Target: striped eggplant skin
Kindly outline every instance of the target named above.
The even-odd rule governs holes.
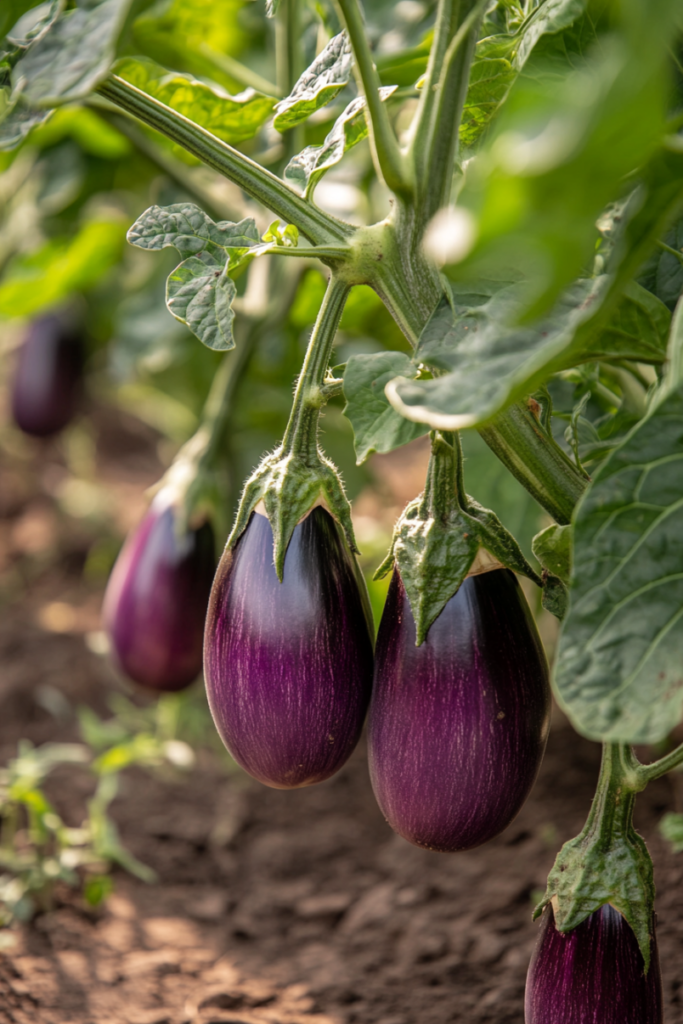
[[[154,690],[173,692],[187,687],[201,673],[204,624],[216,563],[213,529],[209,522],[178,537],[176,529],[174,507],[165,503],[160,493],[137,528],[126,540],[108,582],[103,609],[104,626],[109,636],[114,660],[122,672],[141,685]]]
[[[209,703],[218,732],[235,760],[253,777],[272,788],[291,789],[322,782],[338,771],[350,756],[360,736],[370,696],[373,670],[373,646],[356,564],[336,521],[319,505],[296,526],[285,557],[283,581],[279,583],[273,563],[273,534],[268,518],[255,512],[234,548],[225,551],[216,576],[208,612],[205,639],[205,678]]]
[[[73,331],[68,329],[58,317],[50,315],[32,321],[20,349],[11,394],[12,415],[16,424],[24,433],[38,437],[48,437],[58,432],[68,424],[76,412],[81,392],[83,364],[83,350],[80,337]]]
[[[385,818],[394,830],[417,846],[440,852],[454,852],[478,847],[503,831],[518,813],[533,786],[544,753],[549,726],[550,698],[547,663],[534,621],[515,575],[507,569],[497,569],[467,578],[431,626],[423,645],[415,647],[416,631],[412,612],[398,569],[394,570],[377,639],[374,686],[368,721],[369,766],[373,790]]]
[[[663,1017],[660,967],[654,925],[649,972],[644,975],[644,962],[634,932],[620,913],[609,904],[605,904],[570,932],[563,934],[556,929],[551,905],[544,911],[540,932],[528,971],[525,1000],[525,1024],[662,1024]]]

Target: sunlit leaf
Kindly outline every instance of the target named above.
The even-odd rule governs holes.
[[[277,113],[273,123],[275,128],[280,131],[285,131],[304,121],[316,111],[327,104],[348,84],[353,64],[353,56],[346,32],[341,32],[331,40],[296,83],[290,95],[275,105]]]
[[[187,76],[168,71],[153,62],[139,59],[126,59],[117,63],[115,70],[119,76],[206,129],[229,144],[234,145],[253,137],[271,116],[276,100],[250,88],[233,97],[217,86],[212,87]]]
[[[251,217],[236,223],[225,221],[216,223],[198,206],[188,203],[180,203],[167,207],[154,206],[145,211],[128,231],[128,241],[139,248],[157,250],[170,246],[175,247],[183,258],[195,255],[204,250],[214,256],[223,255],[230,248],[245,248],[259,244],[260,239],[255,222]]]
[[[293,158],[287,166],[284,173],[285,178],[300,186],[307,197],[311,195],[317,183],[326,171],[339,162],[344,154],[368,135],[368,129],[365,113],[366,100],[364,96],[360,96],[351,101],[336,121],[322,144],[309,146]],[[379,88],[381,100],[386,100],[395,92],[396,86]]]

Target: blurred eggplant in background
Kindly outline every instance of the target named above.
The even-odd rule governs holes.
[[[213,528],[208,521],[197,527],[178,532],[175,509],[162,489],[156,496],[141,523],[127,539],[119,555],[107,585],[103,609],[104,625],[110,639],[114,660],[123,672],[139,684],[158,691],[178,691],[189,685],[201,673],[203,631],[209,597],[216,564]]]
[[[56,434],[70,422],[77,410],[82,389],[84,354],[83,341],[78,331],[66,324],[60,317],[51,314],[38,318],[31,323],[19,351],[17,365],[11,391],[11,408],[15,423],[26,434],[38,437],[46,437]]]

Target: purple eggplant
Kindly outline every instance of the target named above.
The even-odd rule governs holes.
[[[372,785],[381,810],[394,830],[417,846],[448,853],[473,848],[498,835],[515,817],[531,790],[544,753],[549,725],[550,697],[546,658],[530,611],[514,573],[502,568],[467,578],[431,626],[423,645],[415,647],[416,633],[411,607],[397,568],[391,582],[377,640],[375,678],[368,725],[369,762]]]
[[[12,412],[16,424],[24,433],[39,437],[46,437],[57,433],[69,423],[76,411],[81,391],[83,367],[83,349],[80,337],[76,332],[67,328],[59,318],[53,315],[47,315],[36,320],[31,324],[20,350],[11,394]]]
[[[205,677],[209,702],[217,729],[235,760],[256,779],[275,788],[296,788],[327,780],[345,763],[358,742],[370,697],[373,667],[372,640],[356,564],[336,522],[323,507],[315,507],[295,529],[287,550],[282,583],[278,581],[273,562],[273,536],[269,519],[255,512],[234,548],[226,551],[217,572],[208,612],[205,641]]]
[[[104,600],[103,615],[105,627],[110,638],[114,659],[122,671],[139,684],[160,691],[177,691],[189,685],[201,672],[204,622],[216,565],[213,530],[209,522],[178,536],[173,505],[167,504],[161,491],[138,527],[127,539],[110,576]]]
[[[570,932],[563,934],[556,929],[552,907],[547,907],[543,915],[539,937],[528,970],[525,1001],[525,1024],[662,1024],[663,1018],[660,969],[654,925],[652,931],[651,959],[647,976],[644,972],[644,962],[635,934],[623,916],[609,904],[605,904]]]

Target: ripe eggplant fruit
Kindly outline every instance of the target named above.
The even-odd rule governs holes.
[[[208,698],[216,727],[232,756],[248,773],[266,785],[281,789],[297,788],[324,781],[343,766],[358,742],[370,697],[373,667],[373,646],[357,566],[338,525],[326,510],[318,505],[296,526],[286,552],[282,584],[278,580],[273,562],[273,535],[269,518],[255,512],[234,548],[225,551],[217,572],[208,610],[205,639],[205,676]]]
[[[547,663],[534,621],[515,575],[508,569],[497,569],[467,578],[431,626],[423,645],[415,647],[416,631],[411,608],[398,569],[394,569],[377,641],[374,684],[368,724],[369,765],[372,785],[381,810],[394,830],[414,844],[435,851],[452,852],[475,848],[503,831],[520,810],[534,783],[546,745],[549,723],[550,699]]]
[[[663,1024],[661,977],[655,932],[653,927],[649,973],[644,974],[644,962],[634,932],[621,914],[609,904],[605,904],[570,932],[563,934],[556,929],[552,907],[547,907],[543,915],[540,932],[528,971],[525,1000],[525,1024]]]
[[[81,338],[55,315],[48,315],[32,321],[20,350],[11,393],[12,414],[16,424],[24,433],[39,437],[51,436],[65,427],[73,417],[80,397],[83,368],[83,350]]]
[[[160,691],[178,691],[189,685],[201,672],[204,623],[216,564],[213,530],[209,522],[178,537],[174,509],[160,492],[136,530],[127,539],[110,576],[104,600],[103,617],[115,660],[123,672],[139,684]]]

